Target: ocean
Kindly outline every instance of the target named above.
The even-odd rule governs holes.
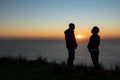
[[[17,57],[21,56],[28,59],[29,60],[34,60],[41,56],[41,57],[45,58],[50,62],[55,62],[60,63],[64,61],[66,63],[68,55],[67,48],[66,50],[65,40],[59,39],[1,39],[0,42],[0,57],[9,57],[7,56]],[[120,66],[120,39],[103,39],[101,40],[100,49],[99,60],[102,65],[106,68],[110,68],[115,66],[116,64]],[[78,44],[78,48],[76,50],[74,65],[80,64],[91,65],[92,65],[92,61],[89,53],[86,46],[87,46],[88,42],[89,41],[79,41]]]

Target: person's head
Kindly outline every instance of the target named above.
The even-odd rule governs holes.
[[[91,33],[95,34],[99,33],[99,28],[96,26],[94,26],[91,31]]]
[[[69,29],[74,30],[75,29],[75,25],[72,23],[69,24]]]

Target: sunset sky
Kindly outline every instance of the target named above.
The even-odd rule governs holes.
[[[91,35],[90,30],[91,30],[93,26],[98,26],[100,29],[100,35],[102,38],[113,37],[120,37],[120,0],[0,0],[0,38],[17,38],[21,37],[26,38],[33,38],[38,37],[36,38],[47,37],[63,38],[64,36],[64,32],[68,27],[69,23],[74,23],[76,27],[75,32],[76,35],[80,34],[81,35],[88,37]]]

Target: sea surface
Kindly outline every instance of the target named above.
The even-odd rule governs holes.
[[[33,59],[34,60],[38,58],[40,56],[47,59],[50,62],[55,62],[60,63],[64,61],[66,63],[68,55],[68,53],[65,44],[65,40],[57,39],[1,39],[0,42],[0,57],[9,57],[7,56],[17,57],[21,56],[27,58],[29,60]],[[101,40],[100,49],[99,60],[102,65],[106,68],[111,68],[115,66],[116,64],[120,66],[120,39],[103,39]],[[79,64],[92,65],[92,63],[91,59],[90,54],[87,49],[87,47],[88,41],[79,41],[78,44],[78,48],[76,50],[75,59],[74,63],[75,65]]]

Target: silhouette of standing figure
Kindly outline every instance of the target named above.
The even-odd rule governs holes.
[[[68,50],[68,56],[67,65],[72,67],[73,65],[74,60],[75,56],[75,50],[77,47],[77,45],[74,33],[75,26],[72,22],[71,24],[70,22],[69,27],[64,33],[65,33],[66,46]]]
[[[100,38],[99,34],[98,36],[99,30],[100,29],[96,26],[94,26],[91,31],[92,35],[93,34],[90,38],[89,41],[88,46],[87,46],[89,51],[91,55],[92,61],[95,69],[98,69],[99,67],[99,58],[98,60],[99,52]]]

